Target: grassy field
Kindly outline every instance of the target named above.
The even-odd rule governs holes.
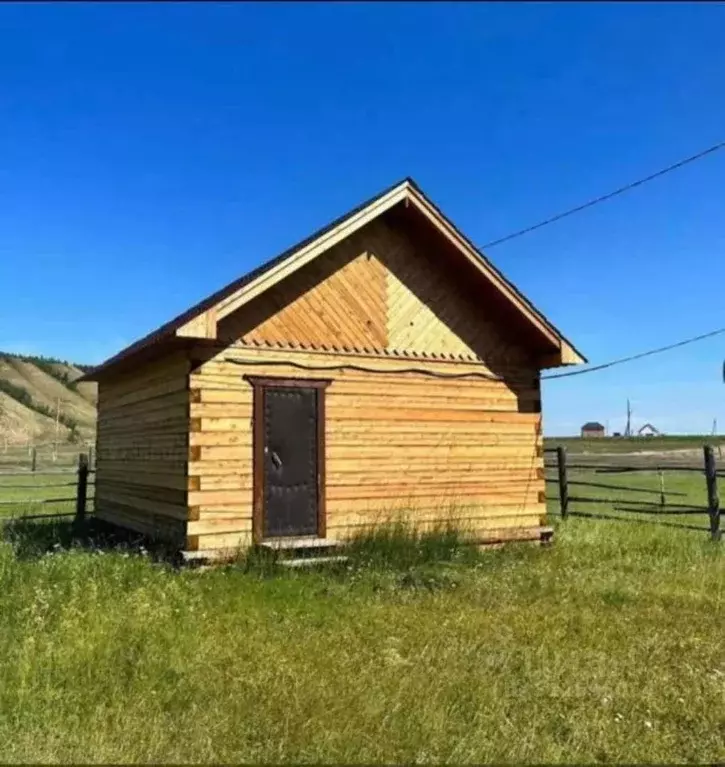
[[[634,453],[639,451],[658,452],[681,451],[681,450],[702,448],[705,444],[725,446],[725,436],[674,435],[658,437],[606,438],[555,437],[545,438],[545,447],[549,450],[563,445],[572,454],[586,453],[590,454],[605,453]]]
[[[71,467],[66,467],[64,472],[25,474],[0,475],[0,518],[46,514],[66,514],[75,512],[75,501],[77,489],[77,475]],[[90,474],[87,492],[88,509],[92,509],[93,489],[93,474]]]
[[[463,763],[722,762],[725,758],[725,545],[709,541],[703,475],[696,472],[665,472],[666,508],[659,509],[659,476],[654,472],[618,473],[572,469],[570,494],[595,498],[601,503],[572,502],[572,511],[601,517],[559,519],[555,484],[548,487],[556,543],[551,547],[520,546],[481,553],[459,545],[454,534],[443,534],[416,541],[402,535],[356,542],[345,567],[315,572],[286,571],[256,556],[228,567],[209,570],[175,569],[142,547],[92,537],[73,541],[69,522],[12,522],[0,543],[0,723],[0,762],[216,762],[338,763],[454,762]],[[0,477],[0,498],[18,501],[74,494],[74,487],[52,488],[51,483],[75,481],[74,475]],[[1,508],[13,515],[49,510],[30,502]],[[633,500],[656,503],[654,509],[633,506]]]
[[[36,466],[37,472],[48,471],[61,471],[74,470],[78,464],[79,453],[83,452],[88,453],[90,443],[85,442],[77,444],[60,444],[55,452],[52,444],[44,444],[36,447]],[[0,448],[0,478],[3,474],[20,472],[31,474],[32,459],[29,446],[11,446]]]
[[[569,513],[580,516],[589,515],[641,524],[709,530],[709,516],[707,512],[707,496],[704,472],[695,470],[689,471],[665,470],[661,476],[655,471],[617,472],[606,470],[585,470],[569,469],[568,480],[570,498]],[[547,495],[550,505],[550,513],[560,514],[559,492],[555,469],[547,470]],[[663,489],[665,505],[661,505],[661,496]]]
[[[431,538],[427,546],[381,541],[353,548],[349,569],[325,572],[281,572],[254,560],[214,571],[173,570],[137,550],[66,549],[68,528],[44,524],[34,536],[9,532],[0,550],[0,711],[0,761],[369,763],[426,762],[711,762],[725,759],[725,654],[721,637],[725,618],[725,558],[722,547],[693,531],[572,518],[558,526],[553,548],[520,547],[478,554],[458,547],[453,538]]]

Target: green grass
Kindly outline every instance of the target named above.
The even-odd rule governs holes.
[[[35,474],[0,475],[0,519],[10,517],[45,514],[71,513],[75,511],[75,500],[77,492],[77,474],[69,467],[67,472],[46,474],[39,472]],[[92,508],[93,488],[92,475],[91,473],[87,492],[88,508]]]
[[[517,762],[714,762],[725,758],[725,660],[722,631],[725,620],[725,554],[703,534],[684,530],[572,518],[558,526],[555,545],[549,549],[521,546],[477,554],[461,548],[450,531],[411,540],[397,531],[354,543],[351,568],[317,572],[280,572],[254,559],[227,568],[176,571],[130,549],[65,549],[68,528],[46,524],[0,545],[0,747],[1,762],[273,762],[280,763]]]
[[[616,473],[603,471],[569,469],[568,474],[570,500],[569,511],[574,514],[593,514],[599,516],[609,516],[635,523],[645,523],[672,526],[692,526],[709,531],[706,485],[703,471],[687,471],[665,470],[662,475],[664,484],[665,506],[661,505],[661,483],[659,474],[655,471],[643,471]],[[560,512],[558,484],[556,480],[556,469],[547,470],[547,495],[550,513],[557,516]]]
[[[554,547],[516,546],[482,553],[463,545],[453,528],[415,535],[401,523],[353,540],[349,565],[309,572],[286,571],[256,552],[230,567],[207,570],[177,569],[156,560],[165,553],[98,536],[74,540],[69,523],[16,521],[5,527],[0,555],[0,762],[197,762],[358,763],[445,762],[473,763],[714,762],[725,760],[725,653],[721,647],[725,616],[725,545],[709,541],[707,516],[624,511],[632,499],[659,501],[659,477],[653,472],[617,474],[571,470],[571,495],[599,498],[604,504],[572,503],[572,510],[617,517],[611,520],[558,517],[555,485],[549,485],[551,519],[556,528]],[[75,488],[51,489],[48,484],[74,481],[73,475],[0,477],[0,499],[40,498]],[[705,505],[705,485],[701,473],[666,472],[667,503]],[[9,507],[14,514],[49,510],[32,504]],[[697,525],[699,531],[662,524]],[[614,487],[578,486],[579,481]]]
[[[59,442],[55,455],[55,460],[53,460],[53,445],[47,443],[36,448],[36,469],[38,474],[44,471],[74,470],[78,467],[79,453],[83,452],[87,454],[89,447],[87,442],[70,444],[66,442]],[[25,446],[9,446],[5,448],[0,448],[0,476],[11,472],[31,474],[32,461],[30,448]]]

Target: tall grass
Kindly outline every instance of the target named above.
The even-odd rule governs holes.
[[[199,572],[156,563],[139,548],[70,546],[60,527],[24,546],[18,538],[0,546],[0,762],[276,762],[280,763],[515,762],[715,762],[725,758],[725,654],[721,646],[725,601],[725,557],[722,549],[696,533],[570,518],[558,528],[554,547],[514,546],[480,554],[459,545],[449,530],[407,539],[404,530],[382,532],[353,542],[349,569],[306,572],[256,569],[248,562]]]
[[[401,516],[388,523],[364,528],[351,539],[345,550],[353,566],[362,567],[403,569],[415,566],[435,564],[445,562],[466,560],[470,561],[471,547],[467,545],[465,532],[453,523],[448,524],[444,522],[431,525],[428,529],[421,529],[412,524],[409,519]]]

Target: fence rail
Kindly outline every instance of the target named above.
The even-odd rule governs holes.
[[[718,470],[712,445],[703,447],[703,464],[699,467],[691,465],[681,466],[667,463],[637,466],[619,465],[615,466],[596,463],[569,463],[566,447],[548,448],[544,451],[544,469],[556,470],[556,477],[544,477],[546,483],[558,485],[558,500],[562,518],[574,516],[625,521],[642,521],[598,513],[590,513],[571,509],[571,504],[617,505],[615,511],[644,514],[686,516],[707,513],[709,520],[709,530],[713,540],[721,540],[721,514],[717,477],[725,475],[725,470]],[[76,486],[75,497],[0,500],[0,507],[30,504],[42,506],[60,503],[75,503],[75,511],[28,515],[35,519],[74,516],[74,524],[81,524],[87,516],[88,489],[95,484],[92,480],[95,471],[91,464],[91,456],[87,453],[79,453],[75,468],[46,470],[38,471],[33,461],[34,469],[0,471],[0,477],[36,477],[74,474],[74,482],[49,483],[42,488],[55,489]],[[704,475],[705,504],[667,502],[667,496],[685,499],[688,493],[665,488],[664,477],[667,473],[696,472]],[[659,474],[660,488],[627,487],[605,482],[570,479],[571,473],[579,470],[608,474],[642,472]],[[643,499],[607,499],[569,493],[571,489],[587,487],[631,493],[642,493],[659,496],[659,501]],[[34,489],[35,485],[27,484],[0,485],[0,493],[4,489]],[[680,524],[679,527],[701,530],[708,528]],[[663,521],[659,524],[677,525]]]
[[[709,519],[709,530],[713,540],[721,540],[721,513],[718,489],[718,477],[725,477],[725,470],[718,470],[714,450],[710,444],[703,447],[703,462],[701,466],[690,465],[682,466],[665,462],[655,464],[629,465],[609,465],[595,461],[569,464],[566,447],[548,448],[544,450],[544,470],[556,470],[556,476],[545,476],[545,482],[558,486],[558,496],[560,512],[563,519],[571,515],[594,518],[623,520],[622,517],[571,510],[571,504],[587,504],[616,506],[616,512],[649,513],[659,515],[684,515],[707,514]],[[686,499],[687,493],[674,490],[666,490],[664,478],[667,473],[679,473],[684,472],[704,474],[705,503],[699,506],[695,503],[672,503],[667,501],[667,495]],[[629,487],[608,483],[577,479],[570,481],[570,472],[579,470],[591,472],[596,474],[655,473],[660,477],[660,488]],[[659,496],[659,501],[601,498],[569,494],[572,487],[577,488],[588,487],[630,493],[647,493]],[[700,530],[707,529],[684,525],[680,525]]]
[[[701,467],[689,465],[659,464],[655,464],[636,466],[623,466],[600,464],[568,464],[568,468],[582,470],[594,471],[600,473],[621,473],[663,471],[690,472],[702,473],[704,469]],[[555,462],[545,463],[545,468],[555,468],[558,464]],[[720,470],[716,473],[725,477],[725,470]]]
[[[94,485],[92,478],[96,470],[90,467],[90,459],[88,453],[79,453],[77,457],[77,463],[76,468],[58,469],[51,471],[0,471],[0,478],[7,477],[31,477],[63,475],[75,475],[75,481],[43,484],[14,484],[10,485],[0,484],[0,493],[6,489],[20,490],[53,489],[72,487],[76,488],[75,495],[71,497],[47,498],[25,498],[9,500],[0,500],[0,508],[4,507],[24,505],[35,505],[39,506],[63,503],[74,503],[75,507],[73,512],[56,512],[45,514],[39,514],[21,515],[21,518],[44,519],[60,518],[74,516],[74,524],[79,525],[85,520],[87,512],[88,489]]]
[[[64,471],[73,466],[79,453],[79,445],[56,446],[52,444],[41,444],[26,446],[6,446],[0,449],[0,474],[14,473],[18,471],[25,471],[31,473],[44,473],[52,471]],[[90,444],[85,452],[90,467],[94,466],[94,448]]]

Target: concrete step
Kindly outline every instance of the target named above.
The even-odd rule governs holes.
[[[222,562],[232,560],[236,555],[235,550],[225,549],[207,549],[199,551],[180,551],[184,562]]]
[[[276,552],[280,562],[287,560],[295,561],[295,558],[312,558],[318,553],[324,556],[341,549],[346,545],[345,541],[319,538],[315,536],[303,537],[275,538],[264,541],[259,544],[261,548]],[[200,551],[181,551],[183,560],[187,562],[221,561],[234,559],[240,552],[228,549],[211,549]]]
[[[348,561],[348,557],[344,556],[324,556],[320,557],[303,557],[292,559],[285,559],[279,560],[278,564],[281,566],[293,568],[324,565],[329,564],[340,563]]]
[[[278,551],[311,550],[320,550],[337,548],[345,545],[345,542],[332,539],[313,537],[294,537],[292,538],[274,538],[265,540],[260,543],[260,547]]]

